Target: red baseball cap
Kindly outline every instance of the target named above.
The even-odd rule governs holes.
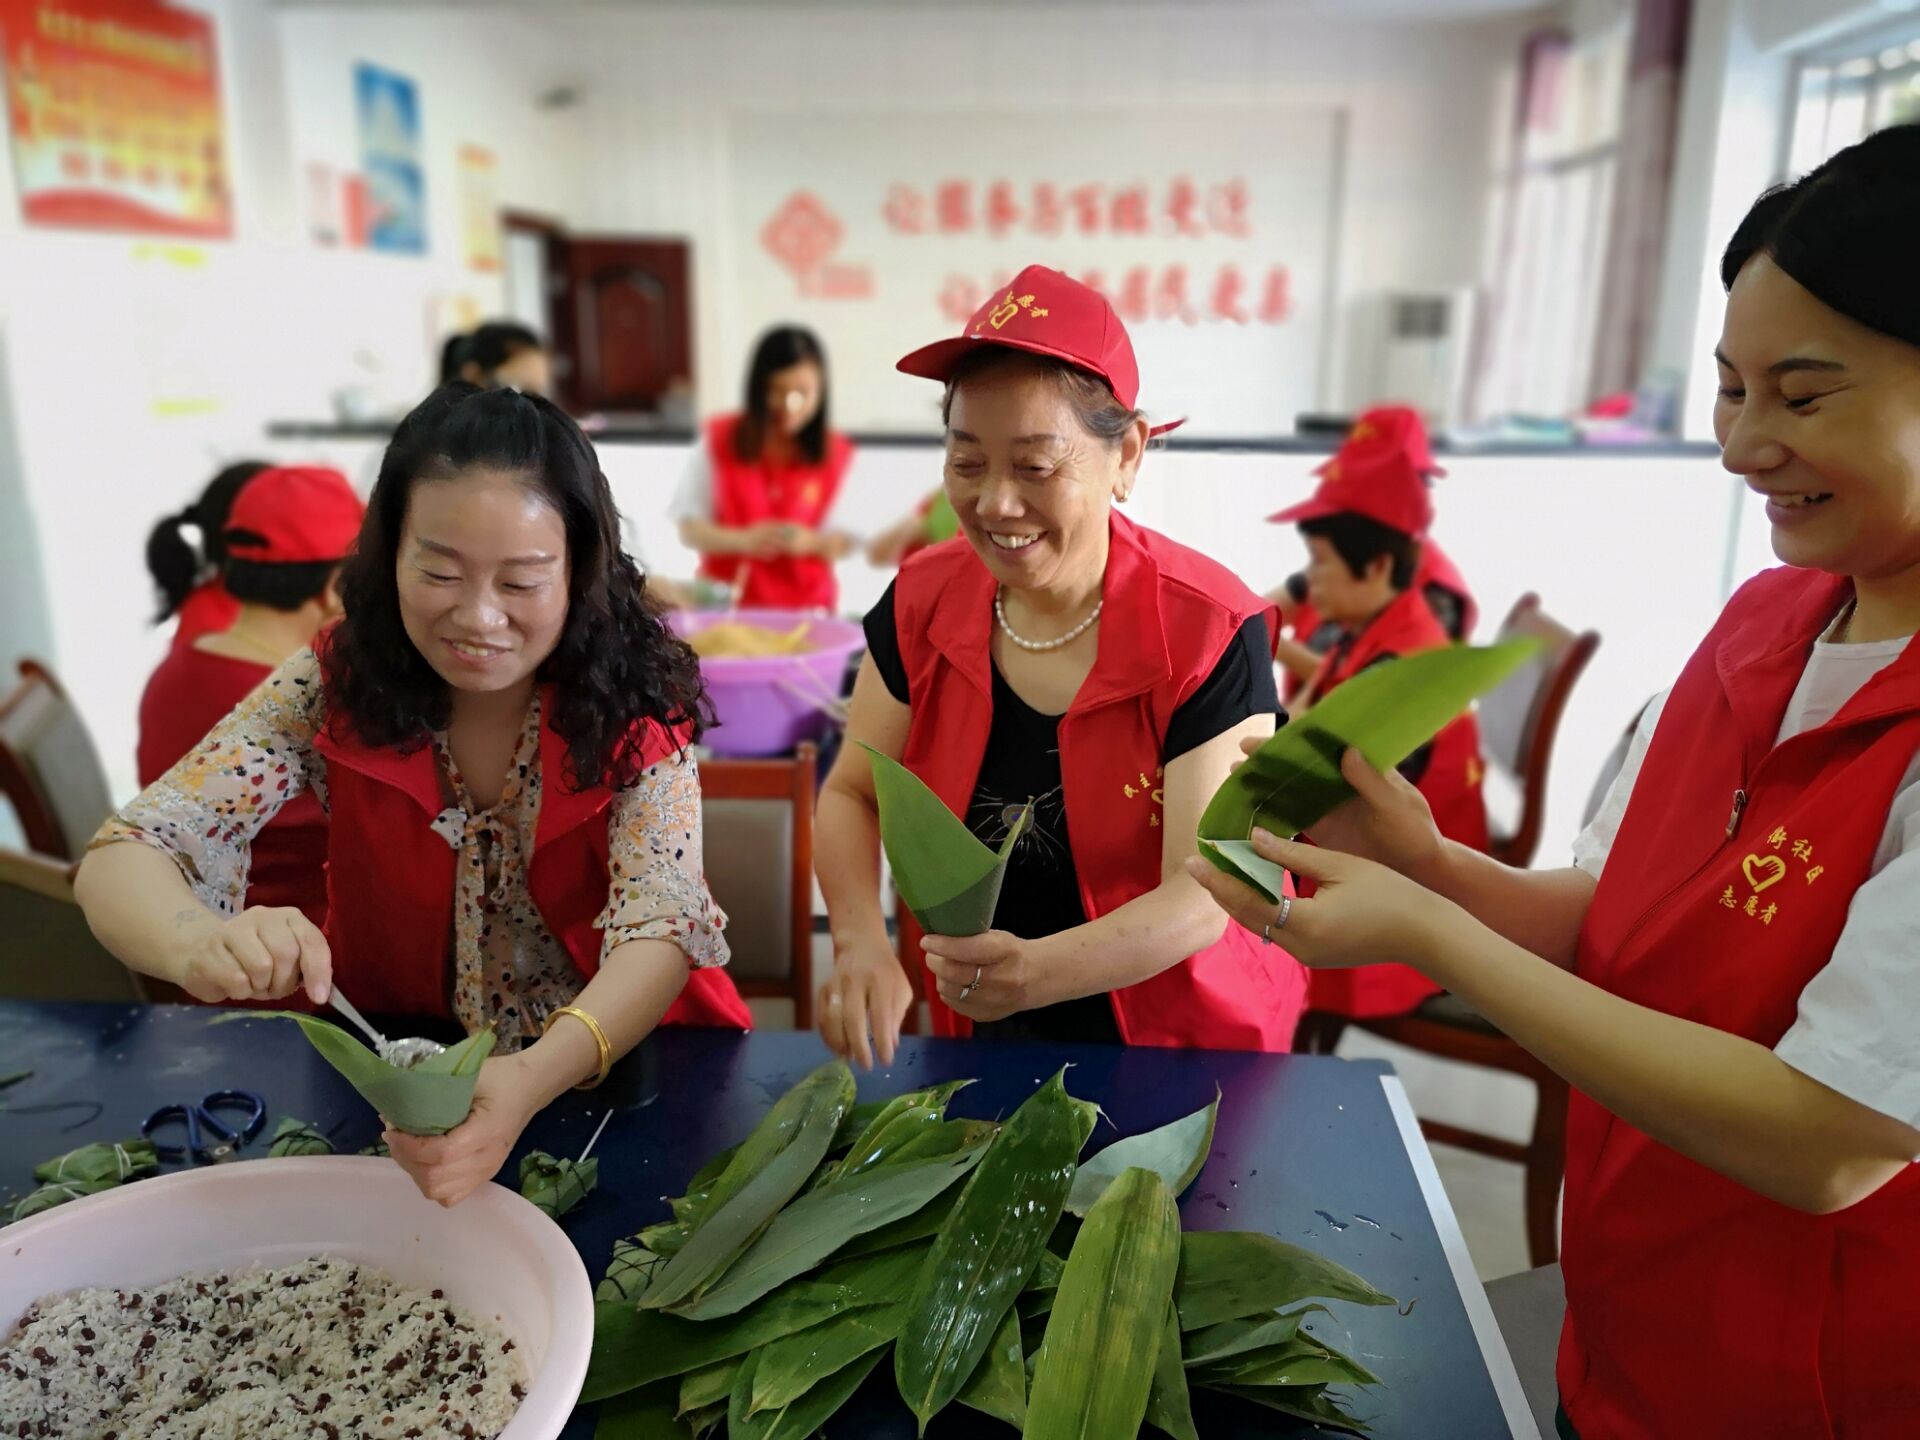
[[[1271,523],[1298,523],[1345,513],[1359,514],[1414,538],[1423,538],[1433,522],[1434,512],[1427,475],[1444,474],[1434,462],[1425,428],[1417,412],[1405,406],[1382,406],[1362,413],[1336,454],[1315,472],[1322,480],[1312,496],[1269,517]]]
[[[982,346],[1009,348],[1062,360],[1103,379],[1122,406],[1135,407],[1140,383],[1137,362],[1126,328],[1106,298],[1091,287],[1049,267],[1033,265],[1022,270],[1003,292],[996,292],[973,315],[959,335],[916,349],[896,363],[902,373],[945,382],[950,380],[964,358]],[[1185,422],[1175,421],[1151,428],[1151,435],[1163,434]]]
[[[229,513],[225,533],[229,556],[248,562],[278,564],[338,562],[351,553],[366,509],[341,472],[325,467],[287,466],[264,469],[244,486]]]

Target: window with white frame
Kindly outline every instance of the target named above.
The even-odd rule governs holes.
[[[1840,150],[1889,125],[1920,121],[1920,22],[1909,21],[1902,27],[1803,57],[1795,71],[1792,118],[1785,169],[1790,177],[1805,174]]]

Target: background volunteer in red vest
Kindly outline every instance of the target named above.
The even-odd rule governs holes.
[[[187,645],[174,647],[151,676],[140,701],[137,767],[140,784],[151,785],[185,756],[280,665],[309,646],[321,628],[340,616],[338,573],[361,528],[365,506],[339,471],[316,467],[274,467],[256,474],[233,505],[223,537],[225,557],[221,580],[240,608],[232,625]],[[325,926],[326,816],[311,789],[291,799],[254,838],[243,905],[298,908],[316,926]]]
[[[1226,877],[1203,879],[1244,924],[1283,920],[1288,944],[1315,966],[1405,960],[1462,997],[1573,1083],[1562,1250],[1568,1307],[1560,1354],[1561,1432],[1595,1440],[1666,1436],[1873,1437],[1912,1434],[1920,1408],[1920,1168],[1920,646],[1920,283],[1912,243],[1920,228],[1920,126],[1882,131],[1754,205],[1726,250],[1715,425],[1725,462],[1763,502],[1783,566],[1743,585],[1671,689],[1640,723],[1625,766],[1567,870],[1518,872],[1439,837],[1412,787],[1346,760],[1360,796],[1319,829],[1324,849],[1260,839],[1262,851],[1321,885],[1285,917]]]
[[[153,624],[162,624],[177,617],[171,645],[181,647],[232,624],[240,605],[226,590],[219,573],[225,557],[224,531],[232,505],[248,481],[269,466],[263,461],[241,461],[228,465],[215,475],[194,503],[156,523],[148,538],[144,557],[160,598]]]
[[[1015,847],[989,934],[920,939],[903,917],[903,949],[921,969],[936,1028],[943,1034],[1280,1050],[1288,1047],[1304,994],[1304,974],[1290,957],[1224,920],[1183,871],[1203,806],[1229,773],[1242,738],[1271,734],[1276,711],[1265,604],[1220,565],[1127,521],[1113,509],[1136,485],[1151,431],[1136,403],[1138,368],[1123,324],[1097,291],[1037,265],[980,309],[960,335],[909,354],[899,369],[945,383],[945,485],[962,532],[909,561],[865,621],[869,650],[856,680],[848,736],[902,760],[982,839],[998,843],[1019,806],[1032,802],[1034,825]],[[820,1028],[830,1047],[865,1064],[889,1061],[915,989],[888,941],[879,891],[877,812],[869,761],[850,744],[832,770],[819,803],[818,869],[835,939],[834,973],[820,994]]]
[[[1400,657],[1452,644],[1415,580],[1433,505],[1424,478],[1398,446],[1348,447],[1347,459],[1326,466],[1314,496],[1270,518],[1276,523],[1296,523],[1308,549],[1308,603],[1337,630],[1333,641],[1294,705],[1295,714],[1310,708],[1360,672]],[[1398,768],[1427,801],[1442,837],[1483,853],[1489,843],[1477,722],[1470,711],[1458,717]],[[1384,965],[1358,969],[1321,969],[1310,976],[1309,1009],[1331,1015],[1356,1018],[1403,1014],[1439,990],[1432,981],[1406,965]]]
[[[1396,454],[1426,482],[1446,474],[1433,459],[1427,432],[1418,412],[1409,407],[1388,405],[1368,409],[1358,418],[1336,455],[1314,473],[1324,477],[1332,470],[1355,475],[1392,473],[1383,466],[1386,454]],[[1323,614],[1311,599],[1306,572],[1297,572],[1266,596],[1278,608],[1282,622],[1275,644],[1275,658],[1284,667],[1284,697],[1290,701],[1315,672],[1323,655],[1339,636],[1341,625]],[[1452,560],[1432,538],[1424,535],[1411,588],[1421,593],[1447,636],[1456,643],[1469,639],[1478,621],[1477,603]]]
[[[700,576],[733,587],[740,605],[758,608],[834,611],[839,601],[833,566],[855,546],[851,537],[830,527],[832,512],[854,455],[853,443],[830,427],[828,372],[824,349],[814,333],[793,325],[769,330],[757,344],[747,376],[742,411],[709,421],[671,506],[684,543],[701,554]]]
[[[702,878],[700,785],[689,751],[703,702],[696,659],[661,621],[631,560],[618,549],[618,517],[594,451],[575,424],[544,399],[463,385],[444,386],[402,422],[388,448],[360,537],[342,574],[343,620],[285,663],[197,747],[104,826],[81,867],[76,892],[97,935],[127,964],[209,1001],[273,999],[301,990],[318,1005],[334,985],[392,1035],[497,1031],[469,1119],[444,1137],[387,1136],[392,1151],[429,1197],[450,1205],[496,1174],[529,1117],[570,1086],[603,1080],[610,1065],[662,1020],[746,1027],[749,1016],[724,972],[723,922]],[[253,838],[289,799],[313,792],[328,812],[328,916],[324,935],[295,908],[243,908]]]

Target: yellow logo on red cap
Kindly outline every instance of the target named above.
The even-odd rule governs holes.
[[[1016,298],[1010,290],[1004,301],[988,314],[987,323],[997,332],[1007,323],[1016,317],[1023,308],[1027,310],[1031,318],[1044,318],[1049,313],[1047,309],[1036,305],[1034,295],[1028,294]]]
[[[1348,438],[1350,443],[1355,443],[1377,438],[1379,433],[1371,421],[1362,420],[1354,426]]]

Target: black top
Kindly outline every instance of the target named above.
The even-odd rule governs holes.
[[[991,729],[966,821],[975,836],[997,849],[1017,808],[1032,800],[1034,825],[1016,845],[1008,865],[994,919],[995,929],[1034,940],[1087,923],[1067,827],[1057,732],[1061,716],[1041,713],[1019,698],[994,667]],[[1253,716],[1280,713],[1264,617],[1250,617],[1202,685],[1175,711],[1161,746],[1162,766]],[[1111,1006],[1105,995],[1093,995],[975,1026],[977,1038],[1107,1043],[1120,1042]],[[894,618],[894,591],[891,585],[864,620],[869,655],[894,698],[908,704],[909,688]]]

